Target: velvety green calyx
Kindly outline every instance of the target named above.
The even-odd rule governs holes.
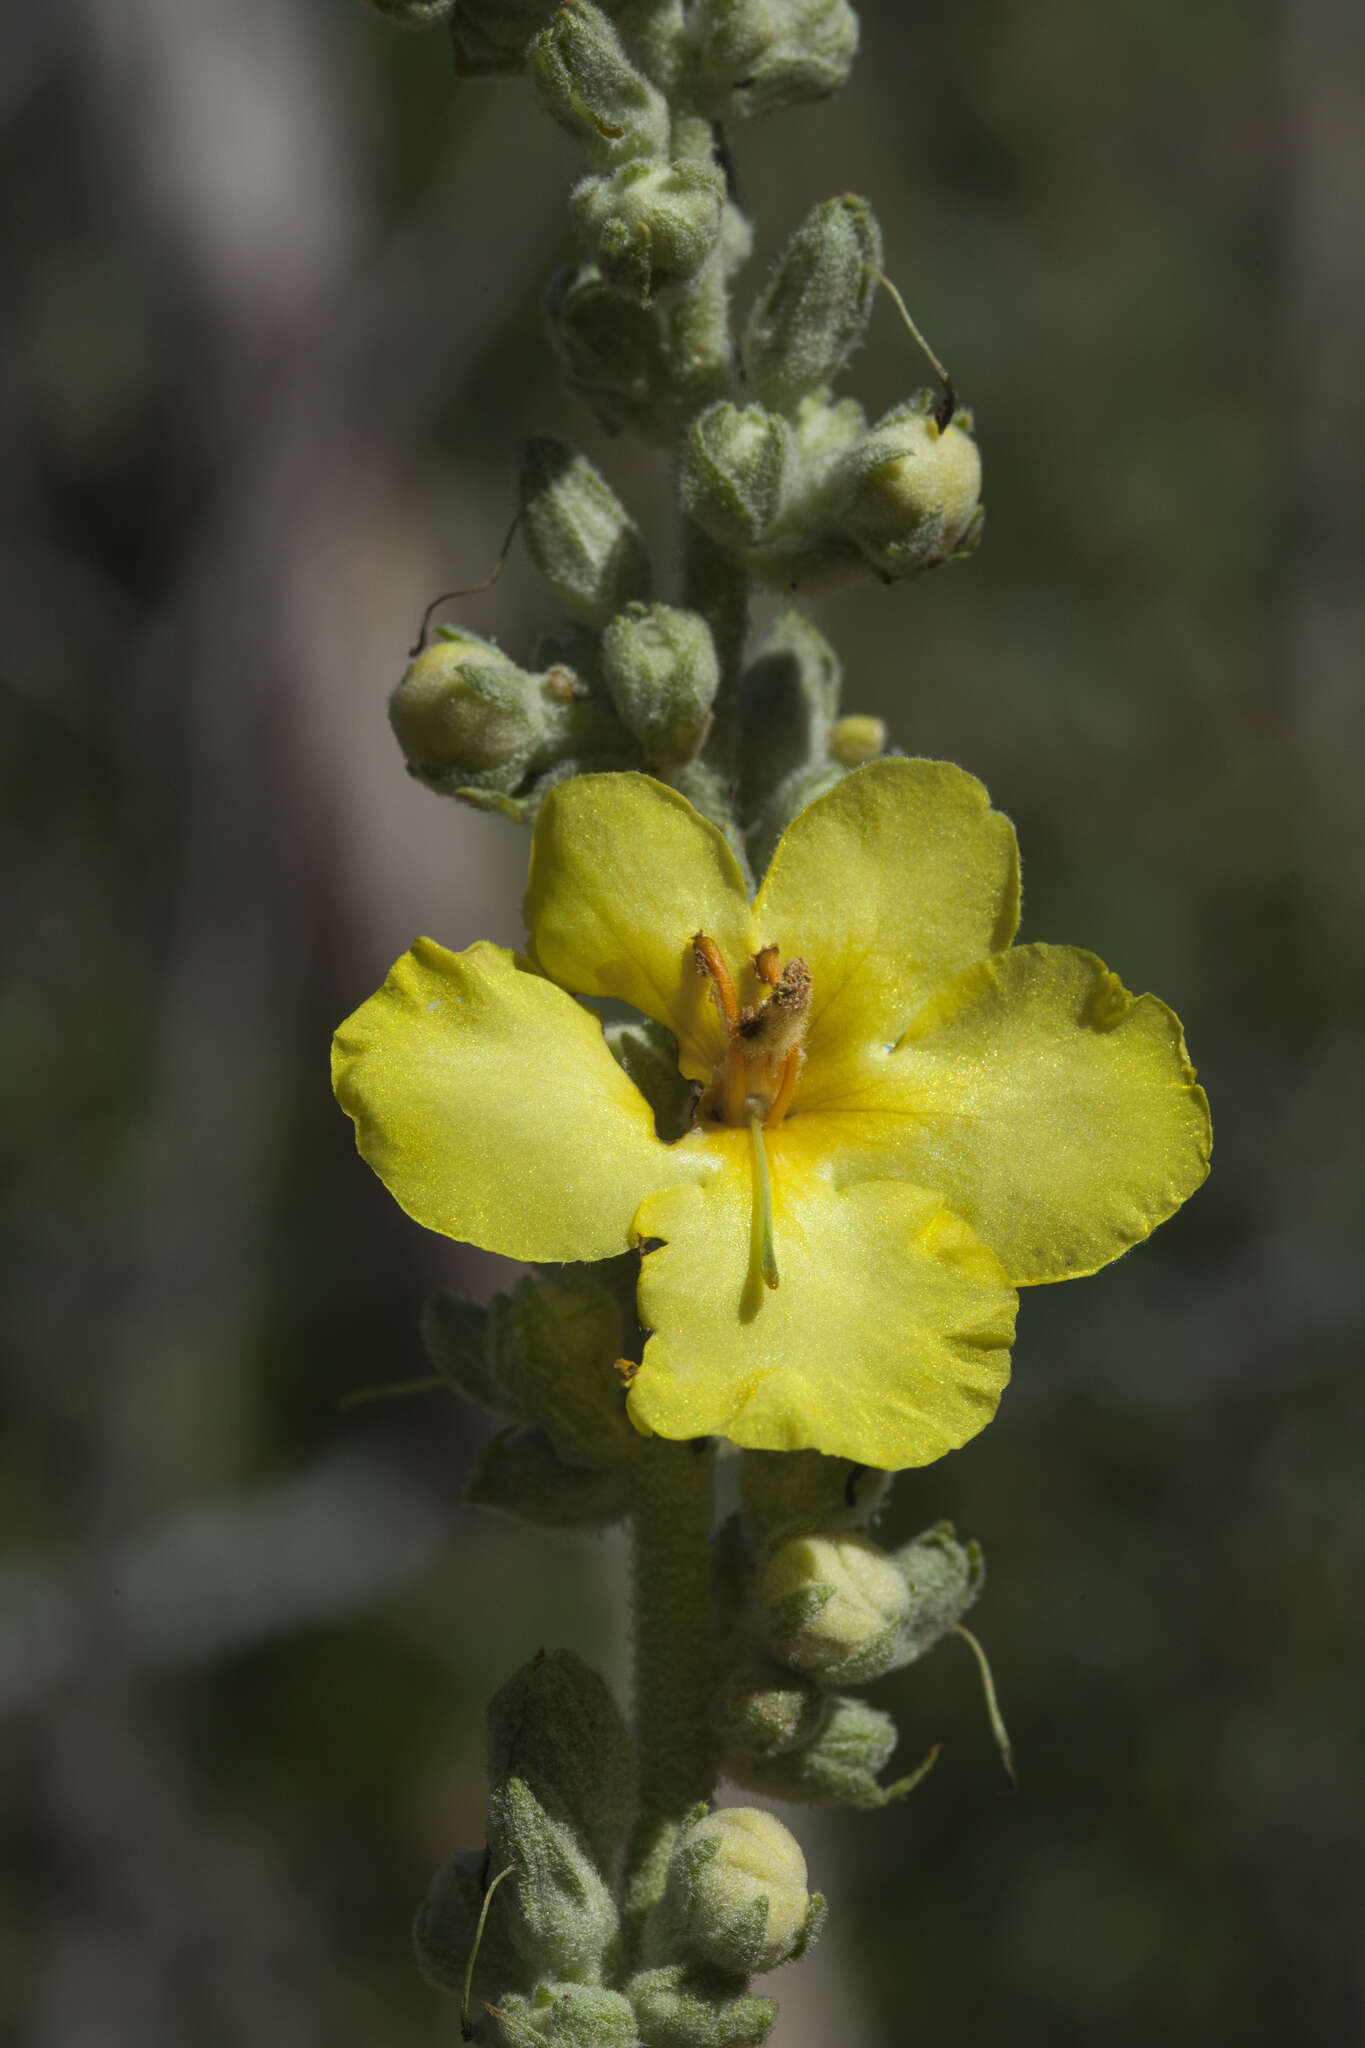
[[[909,1592],[894,1559],[858,1533],[834,1536],[802,1535],[785,1538],[771,1550],[762,1568],[759,1589],[761,1624],[766,1639],[777,1659],[829,1683],[859,1683],[884,1674],[900,1662],[901,1626],[909,1612]]]
[[[858,47],[859,21],[846,0],[697,0],[692,27],[699,53],[703,95],[708,112],[716,119],[743,117],[826,97],[846,82]]]
[[[498,1875],[485,1850],[462,1852],[441,1868],[430,1885],[414,1919],[413,1940],[419,1966],[428,1980],[445,1990],[462,1994],[489,1883]],[[477,2000],[489,1999],[529,1982],[534,1974],[514,1944],[508,1918],[510,1904],[505,1883],[493,1891],[478,1948],[472,1991]]]
[[[758,406],[740,408],[722,400],[700,414],[690,431],[678,483],[684,508],[717,542],[739,549],[752,548],[769,532],[782,510],[793,462],[792,436],[786,421]]]
[[[706,735],[720,679],[720,667],[709,627],[699,613],[661,604],[632,604],[610,623],[603,637],[603,670],[606,686],[622,723],[639,739],[650,764],[669,768],[691,759]]]
[[[585,400],[609,430],[630,432],[655,445],[669,445],[675,432],[668,340],[662,315],[608,283],[596,265],[563,268],[552,279],[546,295],[545,312],[550,338],[570,389]]]
[[[816,1738],[827,1716],[827,1698],[816,1681],[769,1660],[756,1659],[742,1663],[728,1675],[716,1691],[712,1716],[725,1767],[732,1776],[731,1764],[763,1760],[805,1747]]]
[[[960,413],[942,430],[934,417],[931,394],[926,393],[889,413],[844,453],[831,494],[837,500],[838,530],[852,540],[878,575],[888,580],[905,580],[972,548],[979,534],[981,467],[968,413]]]
[[[440,1290],[425,1303],[421,1318],[421,1333],[426,1353],[437,1370],[465,1397],[493,1413],[514,1414],[515,1403],[507,1388],[498,1381],[490,1355],[488,1309]]]
[[[881,232],[867,202],[851,194],[818,205],[792,235],[777,260],[747,322],[743,353],[747,371],[763,403],[779,412],[792,412],[802,398],[833,381],[863,338],[877,285],[871,270],[881,264]]]
[[[727,1757],[727,1773],[744,1788],[781,1800],[817,1806],[846,1805],[870,1810],[886,1805],[889,1793],[878,1781],[898,1742],[897,1728],[888,1715],[854,1695],[834,1695],[827,1698],[825,1718],[812,1740],[794,1749],[764,1757]]]
[[[898,1663],[905,1664],[921,1657],[957,1625],[979,1596],[984,1584],[984,1560],[977,1542],[960,1543],[950,1523],[942,1523],[925,1532],[896,1552],[893,1559],[905,1582],[910,1604],[902,1626]]]
[[[570,1650],[542,1651],[510,1677],[488,1703],[486,1719],[488,1777],[492,1783],[514,1775],[529,1786],[547,1814],[569,1824],[587,1846],[602,1874],[608,1876],[630,1825],[635,1797],[629,1732],[606,1683],[594,1669]]]
[[[603,2048],[639,2048],[634,2013],[628,2000],[620,1993],[603,1987],[565,1983],[542,1983],[531,1997],[514,1995],[500,2000],[489,2016],[491,2041],[511,2048]]]
[[[618,1929],[613,1896],[574,1826],[549,1814],[524,1781],[513,1775],[492,1785],[488,1810],[488,1839],[492,1869],[514,1865],[514,1873],[499,1890],[508,1893],[508,1924],[511,1941],[535,1971],[577,1982],[600,1982],[604,1960]]]
[[[674,1964],[644,1971],[631,1979],[625,1988],[636,2014],[641,2039],[652,2048],[758,2048],[767,2038],[777,2016],[776,2002],[747,1993],[742,1979]]]
[[[614,1057],[646,1099],[654,1113],[656,1132],[665,1143],[677,1142],[691,1126],[700,1084],[689,1083],[679,1071],[676,1039],[665,1028],[646,1018],[636,1022],[611,1022],[604,1027],[604,1037]],[[634,1272],[631,1276],[632,1299],[634,1288]]]
[[[659,293],[693,279],[716,245],[725,204],[724,176],[714,164],[692,161],[664,163],[646,159],[625,164],[608,174],[590,176],[575,189],[570,204],[580,232],[606,279],[647,306]]]
[[[580,143],[595,168],[606,171],[639,158],[662,158],[666,154],[670,131],[669,105],[651,83],[632,64],[606,14],[589,0],[565,0],[530,49],[535,84],[545,107]]]
[[[560,1457],[548,1433],[538,1427],[520,1426],[503,1432],[482,1451],[464,1495],[469,1504],[496,1509],[543,1527],[586,1530],[601,1530],[621,1520],[629,1510],[629,1487],[624,1469],[594,1470],[568,1463]]]
[[[842,673],[839,659],[832,646],[809,619],[793,609],[776,618],[740,679],[740,712],[743,815],[755,821],[786,778],[814,764],[822,764],[839,701]]]
[[[601,629],[627,603],[647,597],[650,584],[649,558],[637,526],[600,473],[585,459],[550,437],[537,437],[526,443],[519,476],[519,503],[522,528],[531,557],[565,609],[584,624]]]
[[[545,1431],[564,1464],[599,1472],[625,1463],[637,1440],[627,1418],[623,1388],[615,1367],[622,1350],[621,1314],[616,1296],[596,1279],[591,1268],[567,1268],[557,1277],[524,1279],[509,1297],[499,1297],[492,1306],[497,1377],[515,1401],[523,1419]]]

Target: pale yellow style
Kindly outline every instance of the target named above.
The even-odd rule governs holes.
[[[650,1335],[628,1399],[636,1425],[672,1438],[713,1433],[753,1448],[812,1448],[886,1468],[926,1463],[973,1436],[993,1415],[1007,1377],[1017,1286],[1092,1272],[1147,1235],[1203,1181],[1209,1154],[1209,1118],[1174,1015],[1151,995],[1133,999],[1091,954],[1054,946],[1011,947],[1019,905],[1016,837],[977,781],[951,764],[883,758],[851,773],[787,829],[754,904],[722,835],[668,788],[636,773],[579,777],[550,794],[537,821],[526,904],[530,959],[482,943],[457,956],[422,940],[336,1036],[333,1078],[362,1152],[404,1208],[426,1226],[523,1260],[596,1260],[641,1245],[640,1318]],[[621,998],[675,1033],[681,1071],[703,1087],[694,1128],[668,1146],[577,995]]]

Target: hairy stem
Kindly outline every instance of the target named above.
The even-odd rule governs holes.
[[[639,1809],[629,1860],[626,1897],[628,1936],[637,1941],[641,1922],[662,1894],[668,1858],[683,1819],[714,1789],[716,1766],[709,1717],[711,1687],[710,1544],[712,1530],[714,1450],[709,1440],[674,1442],[652,1437],[638,1445],[632,1518],[635,1708]]]

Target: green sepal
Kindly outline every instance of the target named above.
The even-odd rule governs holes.
[[[880,229],[867,201],[848,193],[817,205],[790,237],[772,269],[746,325],[743,353],[746,370],[764,404],[780,412],[793,413],[801,400],[834,380],[862,340],[871,312],[882,255]]]
[[[535,1426],[517,1426],[501,1433],[482,1451],[464,1495],[468,1504],[497,1509],[542,1527],[595,1531],[610,1527],[625,1517],[630,1507],[630,1485],[625,1469],[593,1470],[569,1464],[559,1457],[548,1434]]]
[[[671,128],[668,104],[654,86],[632,65],[608,16],[590,0],[564,0],[529,51],[535,85],[546,110],[577,139],[596,168],[607,170],[636,159],[665,157]]]
[[[897,1659],[898,1666],[916,1661],[956,1627],[979,1596],[985,1583],[984,1557],[976,1541],[959,1542],[951,1523],[942,1521],[896,1551],[893,1560],[903,1577],[910,1595],[910,1610],[902,1626]]]
[[[828,492],[836,531],[853,541],[876,573],[887,581],[907,580],[950,559],[961,547],[969,550],[980,536],[979,507],[982,467],[970,429],[970,414],[960,413],[942,430],[920,396],[890,411],[841,455]]]
[[[565,1465],[602,1472],[628,1461],[638,1439],[627,1418],[624,1392],[616,1366],[623,1349],[622,1321],[617,1297],[586,1267],[565,1267],[551,1277],[529,1277],[520,1282],[510,1297],[499,1297],[490,1308],[497,1377],[511,1394],[523,1419],[545,1431]]]
[[[422,1309],[420,1325],[422,1340],[429,1359],[455,1390],[489,1412],[507,1415],[516,1413],[514,1400],[496,1376],[490,1354],[488,1309],[441,1289],[429,1298]]]
[[[617,1938],[617,1915],[612,1895],[575,1827],[551,1816],[524,1781],[512,1775],[493,1784],[488,1806],[488,1838],[492,1868],[514,1865],[514,1873],[498,1891],[509,1895],[508,1924],[513,1945],[537,1972],[581,1983],[599,1982],[605,1959]]]
[[[627,603],[648,597],[651,570],[644,541],[633,519],[593,464],[551,437],[534,437],[525,444],[519,475],[519,503],[522,528],[531,557],[564,608],[590,627],[603,628]]]
[[[608,1877],[633,1818],[635,1784],[629,1734],[619,1708],[601,1675],[571,1650],[543,1651],[516,1671],[492,1697],[486,1710],[487,1773],[491,1783],[514,1775],[528,1785],[547,1814],[568,1824],[586,1845],[602,1875]]]
[[[876,1519],[889,1494],[892,1474],[810,1450],[791,1453],[758,1450],[742,1452],[740,1463],[740,1498],[743,1515],[752,1529],[770,1541],[799,1530],[834,1534],[865,1529]]]
[[[777,2016],[776,2002],[747,1993],[744,1980],[691,1969],[678,1963],[637,1973],[624,1988],[633,2005],[642,2038],[652,2048],[759,2048],[766,2041]]]
[[[740,678],[741,814],[752,823],[758,819],[788,777],[826,763],[829,737],[839,705],[842,671],[837,653],[816,626],[798,610],[788,610],[775,619]],[[791,1453],[771,1453],[780,1463],[791,1463]]]
[[[419,1967],[425,1977],[439,1988],[462,1995],[489,1883],[499,1875],[485,1850],[461,1852],[443,1866],[432,1881],[414,1919],[413,1940]],[[474,2000],[483,2000],[531,1982],[534,1974],[513,1942],[508,1916],[511,1903],[508,1891],[512,1878],[498,1886],[489,1902],[471,1984]]]
[[[633,2009],[623,1994],[600,1986],[549,1982],[538,1985],[532,1998],[513,1996],[499,2001],[490,2015],[494,2041],[509,2048],[540,2048],[548,2042],[554,2048],[639,2048]]]
[[[675,1959],[699,1970],[740,1977],[770,1969],[791,1958],[806,1929],[810,1906],[804,1857],[789,1830],[773,1814],[748,1807],[731,1806],[694,1814],[683,1827],[670,1857],[664,1898],[647,1930],[644,1960]]]
[[[629,1022],[611,1022],[604,1026],[604,1036],[611,1053],[646,1100],[654,1114],[656,1133],[665,1144],[678,1141],[691,1127],[699,1085],[686,1080],[679,1070],[676,1039],[667,1029],[650,1018]]]
[[[772,1798],[815,1806],[845,1805],[867,1810],[883,1807],[898,1788],[883,1788],[878,1781],[898,1742],[898,1731],[889,1716],[855,1695],[833,1695],[828,1700],[826,1720],[815,1738],[806,1746],[765,1758],[728,1758],[725,1769],[737,1785]]]

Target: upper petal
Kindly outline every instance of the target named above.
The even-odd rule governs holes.
[[[534,833],[525,915],[534,957],[548,975],[574,993],[622,998],[674,1031],[684,1072],[705,1079],[723,1050],[723,1033],[706,983],[695,968],[691,941],[699,930],[713,938],[736,977],[755,949],[752,913],[738,864],[719,830],[674,791],[642,774],[629,772],[578,776],[552,791],[541,808]]]
[[[774,1156],[771,1179],[779,1287],[766,1289],[756,1260],[749,1134],[736,1131],[721,1142],[726,1156],[721,1172],[652,1197],[643,1204],[635,1228],[646,1247],[639,1292],[641,1321],[652,1330],[629,1400],[636,1423],[670,1438],[717,1434],[749,1448],[817,1450],[887,1469],[927,1463],[972,1437],[991,1419],[1006,1380],[1016,1298],[997,1261],[935,1194],[897,1182],[867,1182],[841,1191],[804,1165]]]
[[[516,1259],[593,1261],[626,1251],[633,1216],[645,1195],[699,1170],[696,1162],[658,1141],[648,1106],[611,1056],[596,1018],[514,955],[483,941],[458,956],[424,938],[396,963],[384,985],[339,1028],[333,1044],[333,1084],[339,1102],[355,1123],[358,1149],[408,1214],[430,1228]]]
[[[1060,1280],[1093,1272],[1148,1235],[1200,1185],[1207,1173],[1211,1141],[1207,1099],[1196,1083],[1177,1017],[1151,994],[1134,999],[1092,954],[1066,947],[1031,945],[1010,950],[959,975],[919,1012],[891,1057],[866,1063],[861,1097],[850,1090],[841,1104],[850,1157],[863,1152],[862,1172],[895,1171],[940,1191],[999,1257],[1015,1284]]]
[[[855,1042],[894,1044],[911,1015],[944,979],[1011,942],[1020,911],[1018,854],[1013,825],[993,809],[983,784],[951,763],[889,757],[859,768],[799,814],[780,841],[754,907],[760,942],[805,959],[813,976],[813,1009],[807,1047],[810,1074]]]

